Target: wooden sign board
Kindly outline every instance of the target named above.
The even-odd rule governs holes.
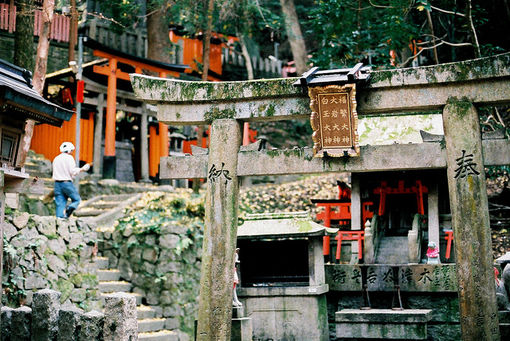
[[[359,143],[357,132],[358,125],[358,121],[356,109],[356,93],[355,84],[347,84],[342,86],[336,85],[330,85],[322,87],[309,87],[310,107],[312,112],[311,117],[311,125],[314,132],[312,136],[314,144],[313,149],[314,153],[314,157],[320,157],[329,156],[333,157],[354,156],[359,156],[360,152]]]

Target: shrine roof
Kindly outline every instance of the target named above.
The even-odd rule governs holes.
[[[60,126],[64,120],[68,121],[74,112],[63,108],[49,101],[40,95],[32,86],[31,82],[32,76],[31,72],[0,59],[0,94],[1,112],[12,112],[20,113],[26,117],[44,123],[48,123],[56,126]]]
[[[278,238],[307,237],[314,236],[322,236],[326,233],[335,233],[339,229],[329,228],[312,221],[308,212],[276,212],[274,213],[252,214],[247,215],[244,222],[238,226],[238,238],[246,239],[269,238],[273,239]]]

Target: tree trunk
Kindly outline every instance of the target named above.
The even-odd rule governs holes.
[[[298,75],[300,75],[305,72],[306,72],[308,68],[307,63],[307,55],[305,43],[301,30],[297,14],[294,3],[294,0],[280,0],[282,10],[284,17],[286,30],[288,38],[291,48]]]
[[[241,33],[238,33],[237,35],[240,41],[242,53],[245,60],[248,79],[250,80],[254,79],[254,74],[253,67],[250,55],[248,49],[246,45],[246,40],[245,36]]]
[[[11,6],[15,4],[17,8],[16,17],[16,26],[14,46],[14,64],[31,71],[34,71],[34,40],[33,36],[34,30],[34,22],[35,0],[11,0]]]
[[[166,10],[168,5],[168,1],[164,1],[159,7],[153,3],[147,4],[147,39],[148,43],[147,58],[163,62],[169,63],[171,62],[170,53],[171,45],[169,37],[169,30],[166,18]]]
[[[44,86],[45,77],[47,68],[47,64],[49,48],[49,41],[51,21],[52,21],[54,12],[55,0],[44,0],[43,4],[42,13],[42,27],[40,32],[38,45],[37,48],[36,63],[33,78],[33,85],[35,90],[41,94],[43,90]]]
[[[429,26],[430,32],[432,36],[432,43],[433,47],[436,43],[436,40],[433,23],[431,15],[429,10],[426,10],[427,20]],[[434,59],[436,64],[439,64],[439,60],[438,56],[437,47],[434,47],[433,50]]]
[[[203,42],[203,67],[202,80],[207,82],[209,68],[210,64],[210,42],[212,34],[212,18],[214,6],[214,0],[208,0],[208,4],[207,13],[206,17],[207,19],[206,27],[204,31]]]
[[[55,0],[44,0],[42,11],[42,27],[40,32],[36,58],[35,68],[33,78],[33,88],[42,95],[47,67],[47,63],[49,48],[50,25],[53,18]],[[23,138],[24,142],[22,146],[22,151],[19,156],[21,164],[24,164],[30,145],[35,124],[34,120],[27,120],[25,126],[25,133]]]

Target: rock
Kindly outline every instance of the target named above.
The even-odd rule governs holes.
[[[43,235],[52,236],[56,235],[56,218],[52,216],[40,216],[34,215],[32,218],[38,231]]]
[[[19,229],[21,229],[25,227],[29,221],[30,215],[28,212],[22,212],[21,214],[13,218],[13,224]]]
[[[57,222],[57,232],[60,237],[63,238],[64,241],[68,242],[70,237],[69,226],[69,225],[68,221],[60,219],[58,219]]]
[[[12,311],[11,326],[11,340],[27,341],[31,341],[31,325],[33,324],[32,317],[32,309],[26,306],[22,306]]]
[[[62,307],[59,313],[58,330],[58,341],[73,341],[78,340],[80,329],[81,316],[83,313],[83,311],[71,305],[72,306],[66,307]]]
[[[123,235],[126,239],[127,238],[131,236],[132,236],[133,231],[131,227],[129,226],[127,226],[122,232],[122,237]]]
[[[120,259],[118,264],[118,268],[121,274],[121,278],[123,278],[129,280],[133,275],[133,271],[130,264],[129,260],[124,259]]]
[[[145,248],[142,254],[142,259],[148,261],[152,263],[155,263],[158,258],[158,253],[156,248]]]
[[[161,227],[161,234],[172,234],[181,235],[186,233],[188,229],[187,227],[179,225],[165,225]]]
[[[10,340],[11,334],[11,327],[12,311],[15,310],[9,307],[3,306],[1,308],[1,332],[2,340]]]
[[[175,248],[180,240],[180,237],[174,234],[166,234],[161,236],[159,242],[161,247],[164,248],[172,249]]]
[[[161,304],[160,298],[160,294],[157,292],[151,292],[153,291],[146,293],[146,299],[148,304],[151,305],[157,305]]]
[[[148,262],[143,262],[142,267],[141,266],[142,273],[155,274],[156,272],[156,267],[155,265]]]
[[[119,185],[119,181],[115,179],[102,179],[98,181],[98,184],[104,186],[115,186]]]
[[[27,205],[27,211],[31,213],[32,214],[39,216],[49,216],[50,214],[49,209],[45,206],[43,202],[38,200],[34,201],[35,200],[28,200]]]
[[[32,272],[26,277],[25,284],[25,289],[42,289],[48,286],[48,281],[43,277],[37,273]]]
[[[170,292],[170,291],[165,290],[160,292],[160,301],[161,305],[169,305],[173,303],[173,298]]]
[[[84,243],[83,235],[79,233],[71,233],[70,236],[69,244],[68,245],[69,249],[77,249],[81,245],[85,244]]]
[[[62,255],[66,252],[67,248],[65,243],[63,239],[61,238],[57,238],[59,239],[52,239],[48,241],[48,246],[51,251],[58,255]]]
[[[163,316],[166,317],[174,317],[183,315],[182,308],[178,305],[174,303],[173,305],[168,306],[164,307],[163,312]]]
[[[136,306],[136,298],[126,293],[115,293],[105,296],[105,316],[103,332],[104,341],[121,341],[138,340],[138,330]]]
[[[77,303],[85,301],[87,297],[87,293],[86,289],[80,288],[76,288],[72,290],[71,295],[70,297],[71,301]]]
[[[78,229],[79,230],[83,232],[87,232],[91,231],[90,225],[85,221],[81,219],[76,219],[76,225]]]
[[[104,318],[105,318],[104,314],[98,311],[93,310],[85,314],[81,315],[80,320],[81,318],[81,329],[79,333],[79,336],[77,340],[82,341],[96,340],[100,340],[100,336],[102,335],[104,322]]]
[[[177,272],[179,268],[180,264],[176,262],[164,259],[160,261],[160,262],[158,265],[158,270],[163,273],[172,272]]]
[[[145,244],[151,246],[155,246],[156,244],[156,236],[154,235],[146,235],[145,240]]]
[[[67,267],[67,262],[54,255],[51,255],[47,257],[48,263],[48,268],[54,272],[60,277],[64,277],[66,278],[68,277],[66,271],[65,271]]]
[[[74,287],[73,283],[68,280],[61,278],[60,278],[56,280],[56,285],[61,294],[61,301],[63,301],[67,300],[70,296]]]
[[[178,329],[180,326],[180,322],[178,318],[167,318],[165,322],[165,329],[172,330]]]
[[[55,290],[43,289],[34,294],[32,307],[33,311],[32,322],[32,341],[47,341],[56,339],[58,328],[58,322],[60,307],[60,302],[59,302],[61,294]]]
[[[6,222],[3,224],[4,237],[9,241],[15,236],[18,234],[18,231],[14,225],[10,223]]]

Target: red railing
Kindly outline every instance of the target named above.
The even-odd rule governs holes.
[[[61,14],[55,13],[52,22],[50,34],[50,39],[60,42],[69,42],[70,17]],[[5,30],[12,34],[15,30],[16,24],[16,8],[10,9],[10,5],[1,3],[0,6],[0,30]],[[42,10],[35,10],[34,17],[34,35],[39,36],[42,26]]]

